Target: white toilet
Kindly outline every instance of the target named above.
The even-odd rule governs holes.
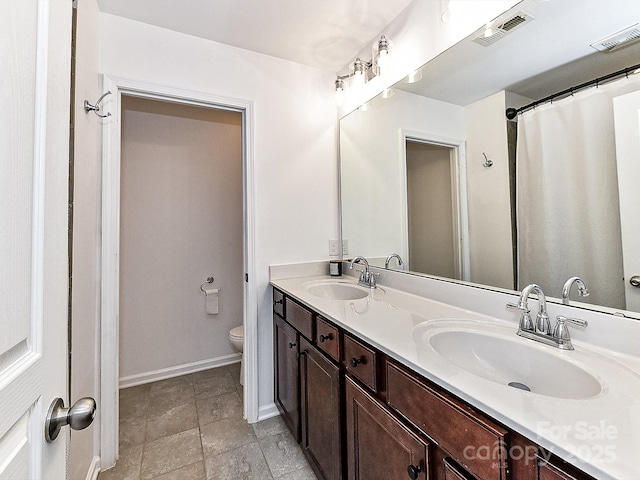
[[[242,354],[243,350],[244,340],[244,326],[240,325],[231,329],[229,333],[229,341],[233,349],[238,352]],[[240,384],[243,385],[244,379],[244,362],[243,357],[241,357],[240,380]]]

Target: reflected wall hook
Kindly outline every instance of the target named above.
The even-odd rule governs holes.
[[[105,118],[111,116],[111,113],[109,112],[103,115],[99,113],[101,108],[100,104],[106,96],[112,93],[108,91],[102,95],[95,103],[95,105],[90,104],[87,100],[84,100],[84,110],[86,114],[90,111],[94,111],[95,115],[101,118]]]
[[[483,151],[483,155],[485,159],[485,161],[482,165],[487,168],[490,168],[493,164],[494,162],[488,158],[484,152]]]

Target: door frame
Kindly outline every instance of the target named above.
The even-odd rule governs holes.
[[[105,109],[113,115],[103,120],[102,170],[101,299],[101,312],[99,341],[100,363],[101,464],[103,468],[114,465],[118,457],[119,325],[120,181],[121,151],[121,95],[126,95],[181,104],[239,112],[242,116],[244,270],[248,278],[244,285],[244,306],[243,310],[244,330],[244,415],[250,424],[258,420],[257,304],[257,296],[255,266],[255,217],[253,139],[253,102],[143,82],[114,76],[103,75],[104,92],[111,91],[104,101]]]
[[[407,189],[406,142],[410,141],[446,147],[451,149],[451,167],[454,235],[456,257],[454,261],[456,270],[460,276],[460,280],[470,281],[470,264],[468,212],[466,170],[466,149],[464,140],[444,137],[428,133],[409,130],[400,128],[399,133],[400,140],[401,198],[402,211],[401,216],[402,228],[401,234],[402,238],[403,258],[407,258],[407,265],[410,265],[409,250]]]

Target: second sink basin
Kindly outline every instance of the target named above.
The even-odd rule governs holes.
[[[322,298],[337,300],[355,300],[365,298],[370,294],[370,290],[358,286],[351,283],[336,281],[321,281],[317,282],[312,282],[304,287],[312,295]]]
[[[568,399],[583,399],[597,396],[602,390],[601,384],[594,376],[570,359],[571,352],[546,351],[553,347],[533,345],[530,341],[521,339],[513,334],[513,338],[501,334],[467,328],[437,328],[433,329],[416,327],[414,338],[419,347],[430,349],[457,367],[471,374],[496,383],[532,392],[540,395]]]

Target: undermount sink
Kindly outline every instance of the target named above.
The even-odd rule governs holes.
[[[459,368],[476,376],[492,382],[546,396],[567,399],[584,399],[596,396],[602,391],[602,386],[596,378],[569,358],[572,352],[558,352],[545,350],[553,347],[533,345],[530,341],[521,339],[513,333],[514,339],[501,334],[467,328],[444,329],[415,328],[414,339],[420,348],[432,350],[447,361]]]
[[[350,283],[337,281],[322,281],[318,282],[312,282],[305,286],[306,291],[315,296],[321,298],[337,300],[357,300],[367,297],[370,293],[370,289],[366,289]]]

